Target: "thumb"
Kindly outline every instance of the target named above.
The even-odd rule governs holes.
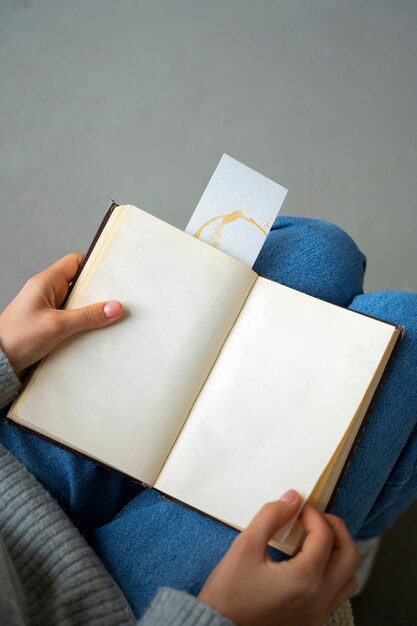
[[[267,544],[277,531],[285,525],[297,512],[301,504],[301,496],[294,490],[289,490],[281,496],[279,500],[267,503],[260,510],[242,533],[242,540],[245,536],[252,550],[263,555]]]
[[[62,333],[64,339],[78,332],[107,326],[120,318],[123,312],[123,306],[119,301],[113,300],[111,301],[103,302],[91,304],[81,308],[63,311],[62,322]]]

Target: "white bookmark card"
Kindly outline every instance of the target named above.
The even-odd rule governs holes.
[[[254,263],[262,247],[270,229],[282,205],[288,190],[278,184],[224,153],[208,184],[186,228],[186,232],[208,243],[251,267]]]

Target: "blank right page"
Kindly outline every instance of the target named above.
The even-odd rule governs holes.
[[[307,499],[350,424],[385,352],[396,327],[314,298],[263,278],[258,278],[158,478],[156,487],[171,496],[238,528],[245,528],[255,513],[265,502],[276,499],[289,488],[295,488]]]

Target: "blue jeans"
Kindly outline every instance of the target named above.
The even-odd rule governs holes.
[[[384,533],[417,496],[417,294],[396,291],[364,294],[362,289],[366,260],[350,237],[337,227],[322,221],[302,218],[278,217],[254,266],[259,274],[327,301],[403,325],[406,333],[372,408],[359,444],[330,508],[331,512],[343,517],[353,536],[364,539]],[[0,439],[29,469],[52,494],[90,542],[124,592],[138,618],[160,585],[176,587],[196,594],[213,568],[226,551],[236,534],[231,528],[180,506],[131,481],[62,449],[7,425],[0,420]],[[285,557],[271,548],[271,554],[277,561]]]

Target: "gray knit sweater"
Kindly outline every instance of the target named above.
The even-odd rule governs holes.
[[[40,484],[13,455],[0,444],[0,624],[9,626],[58,624],[62,626],[89,625],[111,626],[139,624],[145,626],[231,626],[231,622],[206,605],[187,593],[171,589],[161,589],[141,620],[137,622],[124,596],[93,551],[58,505]],[[21,385],[5,355],[0,348],[0,409],[10,402],[18,391]]]
[[[129,625],[152,626],[233,626],[232,622],[222,616],[213,609],[185,592],[166,588],[161,588],[142,619],[137,622],[122,592],[93,551],[52,497],[15,457],[0,444],[0,624],[6,626],[40,625],[79,626],[86,625],[108,626]],[[21,384],[0,347],[0,409],[9,403],[18,392]],[[325,626],[354,626],[350,604],[346,603],[327,620]]]

